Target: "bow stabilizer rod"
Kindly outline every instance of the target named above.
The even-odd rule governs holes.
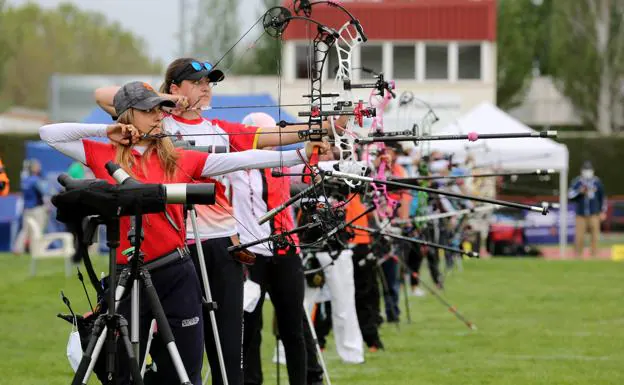
[[[551,175],[556,173],[556,170],[552,169],[535,169],[537,170],[526,172],[516,172],[496,173],[474,174],[463,175],[445,176],[438,175],[432,176],[426,176],[407,178],[403,178],[389,177],[388,180],[410,184],[425,180],[448,179],[478,178],[485,177],[511,176],[524,175],[531,176],[535,175],[536,176]]]
[[[522,138],[557,138],[557,131],[548,130],[547,131],[524,133],[512,133],[490,134],[479,134],[475,132],[472,132],[466,135],[438,135],[416,136],[386,135],[378,133],[369,134],[369,137],[365,138],[356,138],[355,142],[359,144],[367,144],[379,142],[390,142],[413,141],[417,142],[422,141],[462,140],[475,141],[479,139],[499,139]]]
[[[436,243],[430,242],[415,238],[391,233],[392,232],[382,231],[366,227],[355,225],[351,225],[349,226],[357,230],[367,231],[372,234],[378,234],[392,238],[416,244],[449,251],[461,254],[473,258],[479,258],[479,254],[476,252],[467,252],[458,248],[443,245]]]
[[[321,171],[319,172],[324,175],[338,178],[354,180],[371,183],[383,184],[388,186],[426,192],[432,194],[448,196],[461,199],[464,199],[503,206],[542,213],[542,215],[547,215],[549,211],[550,205],[534,206],[518,203],[499,200],[475,196],[461,194],[408,184],[398,182],[388,181],[336,171]]]

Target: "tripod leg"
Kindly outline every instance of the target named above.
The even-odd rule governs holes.
[[[153,319],[150,325],[147,344],[144,359],[141,368],[141,375],[143,378],[146,370],[147,358],[150,351],[151,343],[153,339],[154,335],[156,331],[156,321],[157,320]]]
[[[118,285],[115,291],[115,310],[117,310],[119,302],[124,294],[130,273],[130,269],[124,269],[121,274],[119,278]],[[100,353],[106,339],[107,329],[105,325],[103,331],[99,336],[93,350],[93,356],[97,357]],[[87,372],[90,375],[94,369],[97,359],[90,362]],[[83,384],[88,384],[88,377],[83,380]]]
[[[85,351],[85,355],[89,353],[88,367],[81,370],[80,365],[76,373],[83,373],[83,377],[82,382],[74,382],[78,380],[74,379],[72,385],[81,384],[87,384],[92,373],[100,353],[105,342],[108,329],[105,324],[105,320],[99,318],[96,321],[88,347]],[[119,302],[125,291],[125,285],[127,284],[129,275],[129,270],[126,269],[121,273],[115,293],[115,310],[116,310]],[[84,357],[80,364],[83,365]]]
[[[157,322],[159,333],[165,346],[166,346],[181,383],[184,384],[191,384],[187,373],[176,345],[172,330],[167,319],[155,288],[152,282],[148,270],[141,270],[140,274],[139,274],[143,282],[147,298],[150,304],[152,311]]]
[[[409,275],[405,274],[403,274],[403,279],[404,283],[403,285],[404,289],[405,307],[406,309],[407,323],[411,323],[410,307],[408,295],[409,293],[408,289],[409,281]]]
[[[99,340],[100,335],[106,337],[105,319],[103,316],[99,316],[94,325],[90,339],[81,361],[73,379],[72,385],[76,385],[87,384],[90,376],[92,373],[93,367],[90,363],[97,361],[99,352],[94,352],[96,345]]]
[[[130,316],[131,324],[131,341],[137,357],[140,355],[139,328],[140,297],[139,286],[138,280],[134,280],[131,292],[131,312]]]
[[[134,348],[131,342],[129,337],[128,326],[127,320],[120,316],[117,320],[121,338],[125,349],[127,353],[129,360],[130,371],[135,385],[143,385],[143,381],[140,370],[138,362],[138,357],[134,353]]]
[[[275,353],[277,358],[276,363],[276,368],[277,384],[279,385],[280,383],[280,363],[279,344],[280,339],[276,334],[276,349]]]
[[[229,381],[227,376],[220,339],[218,328],[214,311],[216,308],[216,303],[213,302],[211,291],[209,283],[207,269],[202,247],[201,239],[199,235],[196,217],[196,209],[191,205],[188,210],[189,216],[191,220],[192,227],[197,248],[198,260],[200,267],[200,272],[205,292],[206,305],[209,306],[209,316],[213,332],[213,336],[221,373],[222,380],[224,385],[228,385]]]
[[[317,356],[325,377],[327,385],[331,385],[328,371],[326,366],[324,360],[320,347],[314,325],[307,311],[305,304],[304,305],[304,312],[307,323],[315,345],[316,351]]]

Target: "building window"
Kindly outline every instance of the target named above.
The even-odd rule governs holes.
[[[296,78],[301,79],[308,79],[311,74],[311,70],[310,66],[312,65],[311,60],[311,51],[309,45],[297,45],[295,53],[296,59]]]
[[[383,71],[382,60],[382,46],[361,46],[360,50],[361,60],[361,64],[360,77],[363,79],[371,79],[377,74]],[[374,71],[372,75],[369,70]]]
[[[448,45],[427,45],[425,52],[425,62],[426,64],[425,79],[430,80],[445,80],[449,79],[448,68],[449,55],[448,50]]]
[[[393,72],[393,77],[396,79],[415,79],[416,75],[415,50],[415,46],[393,46],[393,61],[394,65]]]
[[[481,79],[481,45],[458,45],[458,79],[467,80],[477,80]]]

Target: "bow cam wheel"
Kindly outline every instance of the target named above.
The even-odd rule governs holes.
[[[291,12],[287,8],[279,6],[275,6],[277,7],[270,8],[265,14],[263,18],[263,26],[266,33],[273,38],[277,38],[281,36],[285,30],[289,23],[292,16]]]

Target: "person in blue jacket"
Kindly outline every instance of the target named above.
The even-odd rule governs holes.
[[[42,232],[45,232],[48,220],[48,208],[46,204],[46,198],[48,194],[48,189],[46,180],[42,177],[41,166],[37,160],[32,159],[28,164],[28,173],[21,179],[21,188],[23,196],[24,206],[22,220],[22,227],[14,242],[13,251],[16,254],[23,254],[28,240],[28,234],[27,218],[33,218]]]
[[[594,175],[594,170],[590,162],[586,160],[581,169],[581,175],[575,178],[572,182],[568,194],[570,199],[576,203],[576,221],[575,250],[577,257],[582,257],[584,248],[584,240],[586,232],[589,230],[591,237],[591,256],[596,257],[598,240],[600,235],[600,223],[606,219],[607,201],[603,185],[599,178]]]

